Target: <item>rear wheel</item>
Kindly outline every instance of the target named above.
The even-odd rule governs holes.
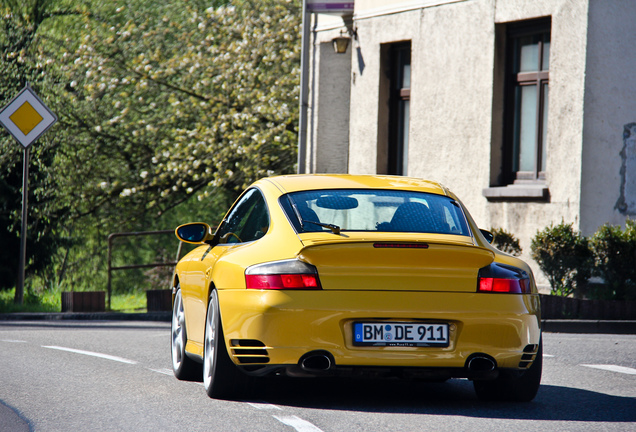
[[[225,343],[220,317],[220,313],[217,290],[212,290],[209,302],[205,329],[204,348],[203,371],[203,380],[205,389],[208,395],[213,398],[229,398],[238,396],[239,393],[247,378],[236,366],[229,357]]]
[[[201,368],[199,364],[186,356],[185,347],[187,340],[185,321],[185,315],[183,305],[181,290],[177,287],[172,313],[171,328],[171,353],[173,372],[176,378],[180,380],[194,380],[200,377]]]
[[[534,399],[538,391],[540,384],[542,372],[542,341],[540,341],[539,347],[534,361],[530,367],[525,371],[520,373],[516,371],[501,371],[499,377],[494,380],[474,381],[474,388],[479,399],[489,401],[501,401],[528,402]]]

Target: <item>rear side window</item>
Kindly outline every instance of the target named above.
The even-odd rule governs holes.
[[[290,193],[281,197],[280,202],[288,217],[298,232],[308,232],[329,231],[329,229],[317,224],[330,224],[338,226],[342,231],[415,232],[449,234],[470,236],[470,232],[460,205],[454,200],[446,196],[419,192],[380,190],[316,190]],[[299,215],[303,222],[302,227],[299,219]]]
[[[224,220],[217,234],[221,244],[226,243],[242,243],[256,240],[264,236],[269,227],[269,213],[264,198],[259,190],[254,188],[247,191],[229,213]]]

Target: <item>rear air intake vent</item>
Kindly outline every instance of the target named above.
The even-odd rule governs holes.
[[[256,340],[244,339],[231,339],[230,343],[232,347],[265,347],[265,344],[260,341]]]
[[[232,354],[240,364],[251,364],[268,363],[270,361],[265,344],[257,340],[248,340],[232,339],[230,342]]]
[[[537,353],[538,349],[538,344],[530,344],[525,347],[523,351],[524,353],[521,358],[521,360],[518,366],[520,368],[528,368],[532,363]]]

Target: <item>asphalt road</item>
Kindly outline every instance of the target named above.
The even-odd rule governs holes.
[[[292,432],[447,431],[636,431],[636,335],[626,335],[544,333],[544,379],[537,398],[530,404],[484,403],[476,399],[470,381],[454,380],[441,384],[391,381],[333,381],[303,380],[267,381],[243,401],[209,400],[200,382],[179,382],[171,375],[169,347],[169,324],[160,322],[0,322],[0,432],[35,431],[286,431]]]

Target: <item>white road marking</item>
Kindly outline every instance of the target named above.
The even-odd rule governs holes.
[[[173,376],[173,372],[172,369],[167,368],[159,369],[152,369],[150,368],[151,371],[166,375]]]
[[[27,341],[19,340],[3,339],[2,342],[13,343],[27,343]]]
[[[614,365],[591,364],[581,364],[580,366],[588,367],[603,370],[633,375],[636,375],[636,369],[632,368]]]
[[[272,416],[276,419],[286,425],[293,427],[296,431],[301,432],[321,432],[323,431],[311,423],[304,420],[296,416]]]
[[[47,348],[80,354],[90,356],[111,360],[128,364],[137,364],[136,361],[123,358],[106,354],[99,353],[69,348],[56,346],[42,346],[43,348]]]
[[[262,410],[282,410],[281,408],[275,405],[267,403],[256,403],[248,402],[249,405],[257,409]]]
[[[543,358],[552,358],[556,356],[548,354],[543,354]]]

